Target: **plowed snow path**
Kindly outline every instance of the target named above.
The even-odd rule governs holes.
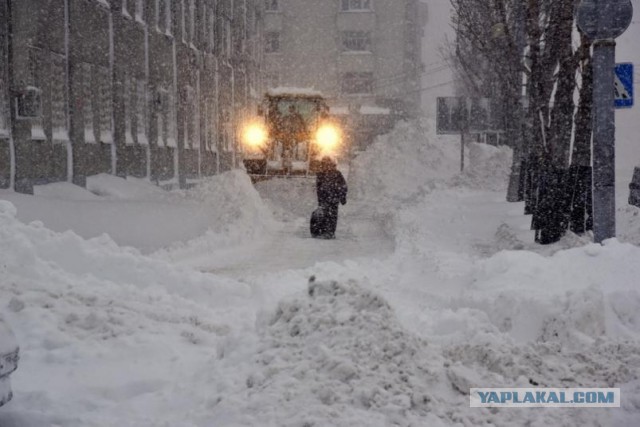
[[[323,240],[311,238],[309,230],[309,217],[317,205],[315,190],[315,180],[307,178],[292,178],[290,179],[274,179],[255,185],[260,194],[272,208],[281,225],[278,230],[264,240],[252,242],[245,246],[222,250],[198,266],[201,270],[238,277],[245,277],[285,270],[309,268],[319,262],[333,261],[340,262],[351,259],[364,258],[382,258],[391,253],[394,247],[392,237],[385,233],[383,219],[359,211],[352,201],[340,209],[338,227],[335,240]]]

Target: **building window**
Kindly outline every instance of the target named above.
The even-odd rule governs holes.
[[[165,9],[165,34],[168,35],[172,35],[172,4],[172,0],[166,0],[164,1]]]
[[[143,23],[144,23],[144,0],[135,0],[135,17],[136,21]]]
[[[232,45],[232,37],[231,22],[228,18],[225,21],[224,45],[225,58],[229,59],[231,57]]]
[[[83,90],[82,93],[83,97],[82,101],[82,105],[84,128],[84,139],[85,143],[94,143],[98,140],[95,135],[93,99],[92,87],[93,89],[92,74],[93,68],[91,64],[85,63],[82,66],[82,86]]]
[[[349,72],[342,75],[341,87],[344,94],[369,94],[373,93],[373,72]]]
[[[176,97],[173,91],[168,91],[167,96],[167,129],[166,146],[171,147],[177,147],[177,118]]]
[[[156,28],[158,32],[163,32],[167,35],[171,35],[171,0],[156,0],[155,16],[155,20]]]
[[[199,148],[200,144],[199,125],[199,115],[196,92],[192,86],[186,86],[185,97],[186,95],[184,112],[185,114],[183,122],[183,137],[184,147],[187,149],[192,149]]]
[[[364,31],[346,31],[342,33],[343,49],[345,51],[371,51],[371,33]]]
[[[168,92],[165,88],[160,88],[157,93],[156,114],[157,137],[156,144],[159,147],[166,146],[167,135],[166,120],[167,112]]]
[[[265,35],[265,53],[275,53],[280,52],[280,32],[267,32]]]
[[[181,33],[182,41],[186,43],[187,39],[187,25],[186,27],[187,17],[186,0],[181,0],[181,19],[180,23],[181,29]]]
[[[16,99],[16,112],[18,118],[29,118],[31,123],[31,140],[47,140],[44,130],[42,112],[42,95],[41,84],[48,79],[48,75],[43,73],[44,63],[41,50],[31,47],[28,51],[29,70],[27,80],[33,83],[25,87]]]
[[[211,101],[205,104],[205,130],[206,134],[205,141],[205,147],[207,151],[212,152],[217,152],[217,145],[215,142],[215,138],[217,133],[215,127],[214,103],[212,99]]]
[[[135,80],[132,79],[130,75],[125,75],[124,82],[124,109],[123,111],[125,123],[125,142],[128,146],[134,144],[133,129],[133,115],[135,110],[134,101],[133,91],[135,87]]]
[[[0,74],[0,137],[5,137],[9,135],[8,103],[6,98],[7,92],[7,88],[5,83],[2,79]],[[2,71],[0,67],[0,72]]]
[[[144,145],[148,145],[148,134],[147,109],[146,86],[146,82],[142,79],[138,79],[136,82],[136,140],[138,144]]]
[[[50,78],[51,86],[52,132],[52,139],[55,141],[69,141],[68,130],[66,92],[66,88],[65,77],[66,73],[65,66],[65,57],[53,54],[52,63],[52,70]]]
[[[215,52],[215,37],[216,21],[215,10],[214,8],[210,8],[209,13],[209,31],[208,38],[209,48],[211,52]]]
[[[371,11],[371,0],[342,0],[341,5],[342,3],[342,11]]]
[[[196,7],[195,0],[189,0],[189,28],[188,41],[193,45],[195,42],[195,32],[196,30],[195,25]]]
[[[279,87],[280,83],[280,78],[279,73],[275,72],[266,72],[264,75],[264,81],[266,88],[270,89],[271,88],[275,88]]]
[[[128,8],[128,0],[122,0],[122,13],[125,17],[130,18],[131,18],[131,15]]]
[[[113,113],[111,92],[111,82],[109,69],[105,67],[99,67],[99,117],[100,137],[100,141],[104,143],[113,143],[113,138],[112,128],[113,122]]]
[[[277,0],[265,0],[265,10],[268,11],[278,11],[279,9],[279,1]]]

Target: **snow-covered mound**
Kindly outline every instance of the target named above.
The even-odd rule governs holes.
[[[248,290],[234,285],[227,286],[223,279],[212,284],[212,276],[179,267],[143,256],[137,249],[120,247],[106,235],[86,240],[71,231],[59,233],[47,229],[39,222],[24,224],[16,219],[16,208],[9,202],[0,200],[0,257],[3,261],[3,287],[14,287],[19,291],[15,281],[32,280],[38,282],[47,281],[52,285],[57,281],[73,286],[89,283],[110,282],[126,287],[132,286],[139,289],[158,290],[162,292],[169,292],[195,299],[204,299],[214,301],[226,298],[221,294],[217,294],[218,290],[228,288],[231,294],[244,293]]]
[[[569,378],[584,369],[580,363],[570,363],[576,355],[557,354],[542,361],[528,359],[525,349],[503,339],[496,333],[453,346],[434,345],[406,330],[397,319],[394,311],[385,299],[353,282],[318,282],[311,278],[307,296],[282,301],[271,319],[262,326],[262,340],[257,352],[253,369],[246,379],[246,388],[241,397],[221,401],[217,412],[235,420],[244,417],[244,422],[233,425],[290,426],[400,426],[423,425],[437,426],[490,424],[499,426],[526,425],[534,421],[544,425],[572,425],[576,422],[603,420],[606,414],[572,410],[537,412],[503,411],[469,408],[468,392],[470,387],[505,386],[530,386],[532,381],[544,381],[554,369],[563,365]],[[588,377],[595,380],[627,381],[634,376],[619,364],[605,368],[597,364]],[[607,361],[606,351],[612,348],[600,348],[601,354],[590,356],[603,364]],[[633,361],[634,347],[626,347],[624,361]],[[533,354],[551,353],[551,349],[536,349]]]
[[[617,208],[618,213],[617,217],[619,222],[617,226],[618,238],[622,241],[631,243],[636,245],[640,245],[640,208],[628,204],[626,197],[629,195],[627,190],[625,195],[623,192],[623,197],[617,201],[619,207]]]
[[[271,213],[254,187],[248,175],[243,170],[234,170],[208,178],[188,193],[189,198],[203,202],[212,208],[210,213],[214,228],[234,226],[246,230],[254,230],[271,225],[273,218]]]
[[[62,198],[66,200],[78,200],[82,201],[93,200],[100,200],[99,196],[84,188],[67,182],[57,182],[44,185],[40,185],[34,186],[34,195],[38,196],[54,198]]]
[[[272,211],[259,195],[247,174],[240,170],[234,170],[207,179],[193,189],[182,193],[188,201],[196,202],[207,216],[209,220],[209,229],[201,236],[186,242],[180,242],[159,251],[154,255],[164,259],[178,260],[201,255],[206,256],[214,250],[248,241],[254,241],[258,240],[277,227]]]
[[[396,421],[428,417],[436,393],[429,387],[434,378],[438,360],[422,341],[407,333],[398,323],[389,305],[383,298],[364,289],[354,283],[316,282],[312,280],[309,285],[308,299],[296,299],[282,302],[267,327],[263,345],[257,356],[258,370],[247,380],[250,387],[248,410],[270,425],[312,425],[327,423],[336,426],[387,426]]]
[[[148,181],[132,177],[122,178],[108,174],[98,174],[87,178],[86,186],[89,191],[99,196],[125,200],[154,200],[161,199],[167,195],[167,192]]]
[[[454,181],[460,185],[475,189],[492,190],[506,190],[511,169],[512,159],[512,150],[506,146],[500,146],[498,147],[480,143],[470,143],[468,146],[468,157],[466,166],[464,172],[457,176]]]
[[[401,122],[389,133],[381,136],[364,152],[359,154],[352,162],[350,173],[350,181],[352,193],[359,201],[374,205],[378,208],[395,210],[401,204],[421,198],[436,188],[447,188],[451,186],[462,186],[471,188],[492,190],[506,188],[507,181],[511,165],[511,149],[504,147],[495,147],[484,144],[472,143],[466,148],[467,164],[464,172],[460,175],[460,146],[456,139],[446,136],[436,136],[429,121],[422,122]]]
[[[15,336],[9,325],[0,311],[0,355],[5,355],[9,353],[14,351],[18,346]]]
[[[307,219],[312,211],[317,207],[317,201],[315,183],[315,178],[299,177],[292,177],[290,178],[277,178],[271,179],[257,183],[256,187],[263,198],[270,206],[278,218],[286,221],[301,217]]]
[[[428,123],[406,122],[399,122],[390,133],[378,137],[374,143],[363,152],[358,154],[352,162],[349,174],[349,179],[351,195],[361,201],[365,201],[380,205],[392,205],[411,200],[428,191],[436,184],[455,171],[455,150],[440,143],[432,136]]]
[[[180,409],[171,406],[180,392],[174,390],[186,373],[192,372],[214,354],[217,343],[233,330],[253,327],[253,312],[250,287],[232,280],[179,267],[143,256],[136,249],[119,247],[106,236],[85,240],[72,232],[57,233],[44,228],[41,223],[24,224],[16,220],[16,208],[8,201],[0,201],[0,312],[5,313],[18,339],[21,350],[20,366],[13,376],[16,395],[11,407],[22,412],[15,425],[54,425],[81,426],[96,425],[151,426],[166,416],[156,414],[163,408],[169,412]],[[156,393],[162,403],[156,409],[145,411],[143,402],[133,403],[137,398],[145,400]],[[8,415],[0,424],[12,425]]]
[[[480,305],[486,304],[485,310],[495,324],[504,332],[510,333],[516,339],[524,341],[558,341],[567,346],[605,337],[636,340],[640,344],[640,314],[636,311],[640,304],[640,290],[637,285],[640,274],[640,248],[613,240],[607,242],[604,247],[594,244],[557,252],[552,256],[546,257],[527,251],[504,251],[478,263],[474,282],[464,295]]]

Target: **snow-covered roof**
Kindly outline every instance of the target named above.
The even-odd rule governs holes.
[[[324,95],[319,91],[312,88],[286,87],[277,87],[275,88],[271,88],[266,91],[269,96],[277,96],[292,95],[296,96],[317,97],[321,97]]]

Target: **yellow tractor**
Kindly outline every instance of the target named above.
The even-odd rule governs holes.
[[[262,102],[258,107],[258,115],[243,125],[241,133],[243,149],[243,161],[247,172],[254,177],[280,175],[311,175],[318,171],[321,158],[327,155],[335,158],[343,143],[343,135],[342,126],[330,117],[328,105],[320,92],[312,90],[289,88],[271,89],[266,93]]]

